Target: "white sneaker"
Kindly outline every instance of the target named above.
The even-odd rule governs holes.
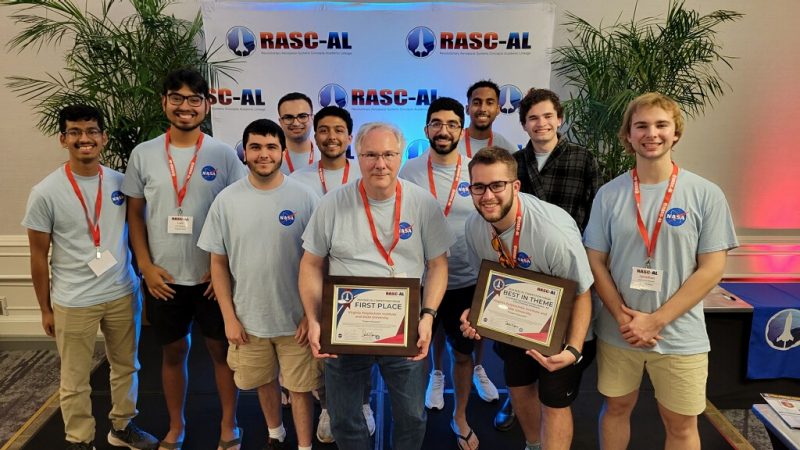
[[[320,443],[331,443],[335,442],[335,438],[333,436],[331,431],[330,418],[327,409],[322,409],[321,413],[319,417],[319,422],[316,431],[316,436]]]
[[[363,414],[369,431],[369,435],[372,436],[375,432],[376,424],[373,412],[369,403],[362,405]]]
[[[487,402],[492,402],[499,399],[499,395],[496,387],[488,377],[484,369],[481,365],[475,365],[473,372],[473,383],[481,399]]]
[[[444,405],[443,395],[444,385],[444,375],[442,371],[438,370],[435,370],[430,373],[429,382],[426,391],[425,406],[429,409],[435,409],[442,410]]]

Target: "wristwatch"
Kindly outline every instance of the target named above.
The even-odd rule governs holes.
[[[571,353],[575,356],[576,360],[573,364],[573,365],[577,365],[578,364],[582,361],[583,357],[582,353],[579,350],[572,346],[568,344],[566,344],[564,348],[564,350],[566,350]]]
[[[420,317],[425,314],[430,314],[434,320],[437,316],[437,310],[431,308],[423,307],[420,312]]]

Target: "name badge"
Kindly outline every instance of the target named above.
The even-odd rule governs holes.
[[[663,275],[663,271],[655,269],[643,267],[632,267],[632,275],[630,288],[640,290],[653,291],[657,292],[661,290]]]
[[[90,268],[97,277],[101,276],[104,273],[117,264],[117,261],[108,249],[99,254],[99,257],[93,257],[91,261],[87,264]]]
[[[190,216],[174,215],[172,216],[168,216],[168,226],[167,230],[169,234],[192,234],[193,230],[193,217]]]

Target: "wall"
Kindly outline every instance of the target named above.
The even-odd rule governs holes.
[[[704,116],[688,122],[685,135],[675,153],[676,163],[719,184],[727,195],[743,247],[731,253],[726,274],[730,276],[797,276],[800,270],[800,160],[794,152],[799,149],[794,136],[795,121],[800,112],[800,90],[795,82],[800,69],[800,54],[795,50],[800,42],[795,19],[800,16],[800,2],[789,0],[754,2],[742,0],[686,0],[686,6],[705,13],[718,9],[734,10],[745,14],[744,19],[720,28],[719,40],[726,54],[736,57],[733,70],[719,68],[730,88],[724,97],[709,108]],[[38,318],[28,273],[24,229],[19,225],[30,187],[67,159],[53,136],[44,136],[35,127],[36,120],[30,108],[7,89],[0,90],[0,132],[2,136],[0,178],[0,296],[6,296],[15,315],[0,318],[0,337],[9,334],[39,334]],[[61,62],[58,50],[46,48],[37,53],[29,50],[19,54],[4,47],[0,51],[0,78],[22,74],[39,77],[59,71]],[[576,0],[554,0],[558,10],[557,23],[564,22],[564,11],[570,11],[592,23],[611,23],[619,16],[630,17],[636,5],[635,0],[612,0],[601,2],[588,2]],[[20,28],[9,17],[13,8],[0,6],[0,42],[8,42]],[[667,1],[648,1],[638,3],[637,17],[663,15],[667,7]],[[197,1],[185,1],[170,8],[178,16],[190,18],[199,10]],[[568,35],[564,27],[556,27],[555,46],[567,43]],[[564,96],[568,94],[554,78],[552,88]],[[123,7],[118,13],[121,17],[126,12]]]

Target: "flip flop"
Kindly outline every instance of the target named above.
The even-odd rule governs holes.
[[[159,444],[160,445],[156,448],[164,448],[170,450],[181,450],[183,445],[183,441],[174,442],[160,441]]]
[[[243,430],[241,427],[237,427],[238,433],[238,437],[235,438],[228,441],[223,441],[225,440],[220,439],[218,443],[218,448],[222,448],[220,449],[225,450],[237,445],[241,445],[242,440],[243,436]]]
[[[469,441],[474,435],[474,431],[470,428],[466,436],[458,434],[457,428],[458,429],[454,420],[451,420],[450,426],[452,431],[457,438],[457,445],[460,450],[470,450],[471,446],[470,447]],[[477,446],[472,450],[477,450],[478,446]]]

